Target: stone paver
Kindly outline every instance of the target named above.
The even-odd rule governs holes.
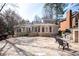
[[[79,43],[74,44],[76,43],[70,43],[71,47],[70,45],[70,50],[64,50],[64,51],[60,48],[59,50],[58,45],[57,43],[56,43],[54,38],[48,37],[18,37],[16,38],[10,38],[6,40],[8,41],[1,41],[0,43],[0,47],[1,49],[3,45],[4,46],[0,53],[1,55],[10,56],[70,56],[75,55],[73,56],[78,55],[79,55],[79,45],[78,47]]]

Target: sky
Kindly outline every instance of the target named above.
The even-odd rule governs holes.
[[[26,20],[33,21],[35,16],[35,15],[39,15],[37,16],[42,17],[42,13],[43,7],[44,4],[40,3],[27,3],[29,4],[25,3],[27,4],[18,4],[19,8],[18,7],[18,11],[21,16],[22,17]]]
[[[37,15],[40,17],[42,17],[43,13],[43,9],[44,3],[27,3],[29,4],[25,3],[27,4],[18,4],[19,8],[18,10],[20,15],[26,20],[34,21],[32,20],[34,20],[34,16]],[[79,3],[69,3],[68,5],[64,10],[64,11],[67,10],[71,9],[73,11],[71,12],[78,11],[79,11]],[[66,12],[65,12],[63,16],[66,16]]]
[[[64,11],[68,9],[70,9],[74,12],[75,11],[79,11],[79,3],[72,3],[68,4],[68,5],[64,10]]]
[[[4,9],[12,8],[10,9],[14,10],[25,20],[33,21],[35,16],[35,15],[39,15],[37,16],[42,17],[43,13],[43,9],[44,3],[15,3],[12,5],[12,2],[11,4],[7,4],[7,5]],[[64,11],[67,10],[71,9],[71,10],[75,11],[79,11],[78,8],[79,10],[79,3],[76,3],[72,4],[74,3],[69,3],[68,5],[64,10]],[[66,15],[66,11],[63,16],[64,18]],[[16,6],[15,5],[19,7],[12,7],[12,6]],[[75,7],[74,8],[74,6],[75,6]]]
[[[44,3],[8,3],[7,6],[4,7],[4,11],[10,8],[10,9],[15,11],[25,20],[29,20],[30,22],[34,20],[35,15],[39,15],[37,16],[42,17],[42,14]],[[16,6],[17,6],[17,7],[16,8]]]
[[[63,16],[65,18],[66,17],[66,13],[68,10],[72,10],[72,12],[76,12],[75,11],[79,12],[79,3],[69,3],[67,7],[65,7],[64,11],[66,11]]]

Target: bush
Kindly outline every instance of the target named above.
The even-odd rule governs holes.
[[[58,32],[59,37],[60,36],[62,36],[62,32],[63,33],[60,29]]]
[[[66,33],[70,33],[72,32],[68,29],[67,29],[63,32]]]
[[[29,36],[35,36],[33,37],[38,36],[38,33],[29,33],[28,37]]]
[[[28,36],[28,33],[24,32],[20,33],[19,32],[18,36]]]

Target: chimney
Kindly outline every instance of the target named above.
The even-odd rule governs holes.
[[[67,13],[67,17],[66,17],[69,21],[69,28],[72,28],[72,10],[69,10]]]

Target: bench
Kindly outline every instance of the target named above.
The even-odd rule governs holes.
[[[63,47],[63,51],[64,50],[66,46],[69,50],[69,43],[66,41],[58,37],[55,37],[56,42],[58,42],[60,48],[61,45]]]

